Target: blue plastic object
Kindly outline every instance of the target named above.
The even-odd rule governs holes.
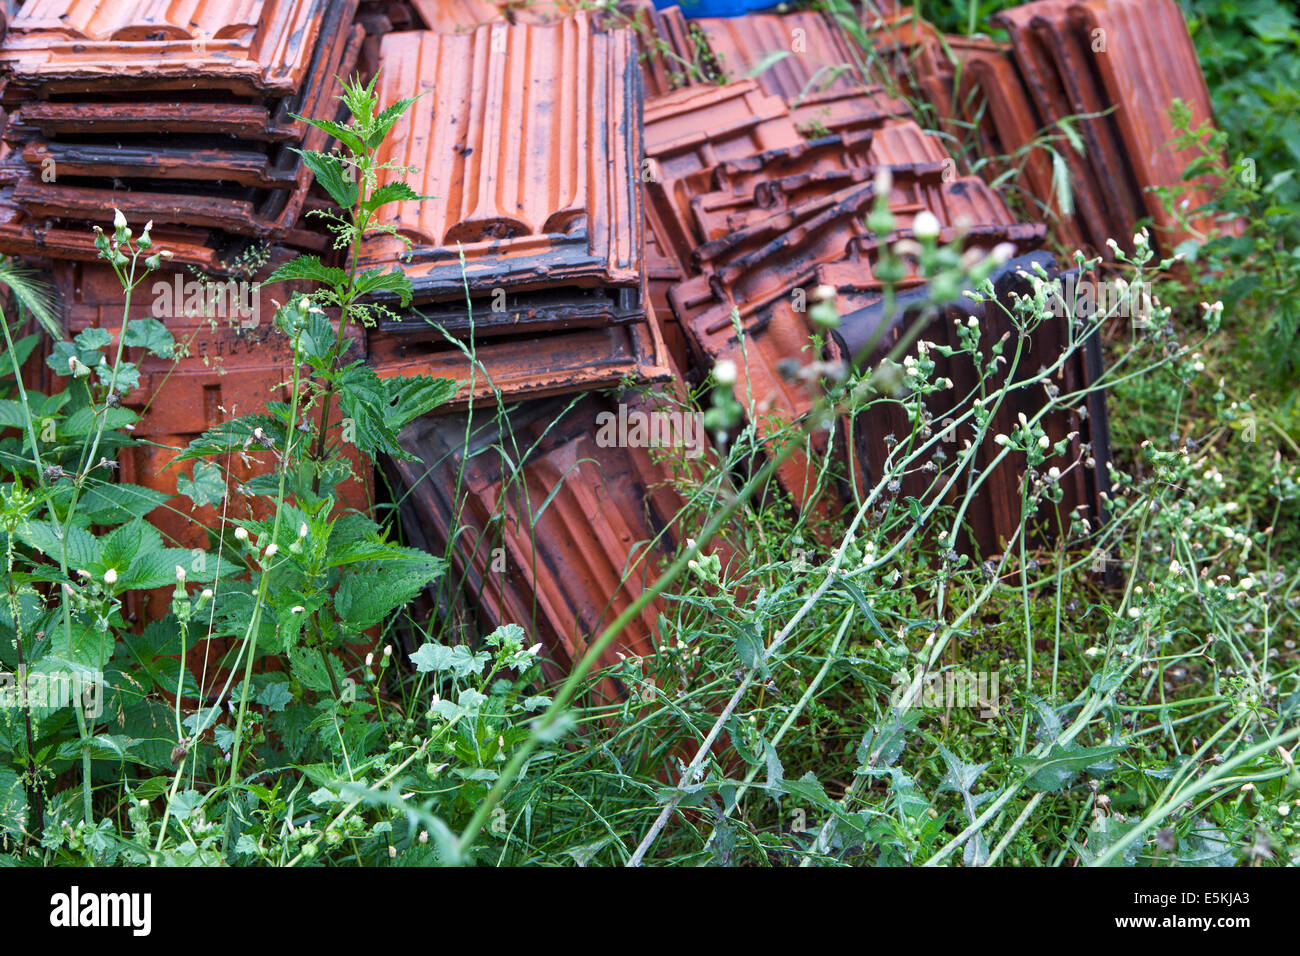
[[[684,15],[688,19],[702,17],[731,17],[769,8],[777,5],[771,0],[654,0],[657,9],[676,5],[680,7]]]

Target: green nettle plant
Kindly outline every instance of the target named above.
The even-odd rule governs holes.
[[[335,153],[304,152],[303,158],[342,208],[329,224],[350,268],[326,267],[317,257],[299,256],[267,279],[315,285],[279,309],[274,321],[295,355],[289,402],[268,402],[264,411],[227,420],[181,449],[176,462],[195,465],[177,484],[193,505],[221,504],[222,525],[209,531],[211,550],[171,547],[143,517],[156,508],[182,505],[144,487],[113,483],[113,470],[138,416],[121,399],[139,384],[139,370],[124,358],[127,347],[175,359],[173,335],[156,319],[127,320],[133,295],[170,254],[154,248],[148,224],[137,237],[119,212],[110,234],[97,229],[96,247],[121,280],[125,301],[119,334],[92,327],[67,342],[40,285],[23,271],[6,265],[0,279],[55,340],[46,363],[68,386],[52,397],[25,389],[20,370],[37,346],[37,335],[14,341],[5,316],[5,361],[16,397],[3,399],[5,483],[0,488],[6,561],[3,665],[17,676],[0,727],[12,765],[0,770],[0,797],[6,841],[57,855],[103,862],[213,861],[234,854],[277,791],[253,782],[283,745],[299,760],[313,752],[306,740],[322,740],[321,755],[343,761],[383,728],[364,719],[377,703],[355,689],[366,682],[350,660],[394,611],[444,571],[442,560],[392,542],[367,515],[339,509],[337,488],[352,476],[343,443],[352,443],[365,460],[405,454],[396,441],[402,425],[449,399],[455,383],[420,377],[381,379],[349,353],[348,327],[369,323],[386,308],[363,300],[380,291],[408,304],[411,288],[401,271],[357,270],[359,246],[385,203],[418,197],[400,181],[378,186],[374,150],[412,101],[378,111],[373,88],[353,83],[342,98],[353,119],[346,125],[310,119],[344,145]],[[174,585],[171,613],[135,632],[122,614],[126,593]],[[275,468],[238,484],[241,514],[228,464],[260,452]],[[45,692],[57,679],[87,691],[61,706]],[[219,662],[210,660],[213,638],[227,638],[232,647]],[[161,822],[150,826],[151,801],[162,801]],[[93,708],[84,704],[96,687],[104,696]],[[121,835],[124,817],[135,832],[130,841]],[[333,779],[332,759],[319,772]]]

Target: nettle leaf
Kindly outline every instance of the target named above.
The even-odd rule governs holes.
[[[332,357],[337,341],[337,334],[333,324],[323,312],[310,312],[307,318],[306,325],[299,335],[297,342],[298,355],[318,371],[323,372],[329,369],[332,363]]]
[[[128,483],[98,485],[87,488],[80,500],[79,513],[94,524],[116,524],[146,515],[169,500],[169,496],[162,492],[146,487]]]
[[[368,270],[357,277],[355,285],[356,292],[359,296],[381,291],[391,292],[399,297],[402,306],[409,305],[414,291],[410,281],[402,270],[395,268],[389,272],[385,272],[381,269]]]
[[[101,426],[95,409],[84,405],[71,414],[60,426],[58,430],[59,434],[65,437],[80,437],[96,433]],[[111,407],[103,410],[104,428],[106,432],[120,429],[139,420],[139,415],[130,409],[122,407]]]
[[[63,529],[49,521],[31,521],[19,529],[18,536],[24,543],[56,562],[60,560],[64,545]],[[75,525],[66,529],[67,558],[70,568],[84,568],[97,562],[100,554],[100,544],[88,530]]]
[[[356,205],[358,193],[354,175],[351,168],[337,155],[293,148],[293,152],[298,153],[315,175],[316,179],[341,208],[351,209]]]
[[[199,459],[194,465],[192,478],[182,473],[177,480],[177,492],[191,499],[195,507],[220,504],[225,496],[225,482],[219,466]]]
[[[173,358],[175,351],[175,338],[162,322],[153,318],[145,318],[128,321],[125,341],[126,346],[143,348],[158,358]]]
[[[0,400],[0,428],[26,428],[28,412],[20,401],[9,399]]]
[[[380,145],[392,127],[419,97],[415,97],[399,99],[380,112],[370,133],[366,140],[366,145],[371,148],[375,148]]]
[[[331,135],[355,154],[360,154],[365,151],[362,139],[356,132],[341,124],[330,120],[310,118],[291,113],[290,115],[296,120],[302,121]]]
[[[402,181],[388,183],[375,189],[363,204],[363,208],[367,211],[372,211],[385,204],[398,201],[420,201],[437,197],[418,194],[406,183]]]
[[[118,588],[123,589],[148,589],[166,586],[175,582],[175,566],[189,564],[192,556],[190,550],[166,547],[159,532],[144,520],[137,518],[116,529],[103,539],[100,561],[104,568],[115,568],[118,573]]]
[[[281,266],[266,279],[266,283],[295,280],[311,280],[333,287],[343,286],[347,280],[347,273],[341,268],[325,266],[318,257],[310,255],[302,255]]]
[[[254,432],[257,427],[273,439],[277,447],[284,447],[285,424],[273,415],[260,414],[243,416],[225,421],[192,440],[187,447],[176,460],[181,461],[217,457],[241,448],[254,441]]]
[[[360,631],[381,622],[388,614],[408,603],[427,584],[441,576],[446,567],[446,562],[431,555],[423,555],[423,560],[389,561],[359,566],[344,576],[335,595],[334,606],[343,621]]]
[[[454,396],[456,385],[452,380],[418,376],[380,379],[374,370],[362,363],[355,363],[342,371],[340,399],[345,417],[352,420],[353,439],[358,447],[372,457],[380,453],[404,460],[414,460],[400,445],[397,436],[404,425]]]
[[[288,652],[291,674],[302,686],[319,694],[332,695],[334,686],[343,687],[345,675],[343,662],[331,654],[322,655],[320,650],[300,646],[291,648]],[[327,673],[326,666],[331,669]]]
[[[1027,784],[1031,789],[1049,792],[1061,789],[1081,772],[1122,752],[1125,747],[1112,745],[1069,748],[1056,744],[1045,755],[1016,758],[1013,763],[1029,773]]]
[[[388,378],[385,382],[392,405],[391,413],[402,426],[451,400],[456,393],[457,383],[451,379],[422,376],[401,376]]]

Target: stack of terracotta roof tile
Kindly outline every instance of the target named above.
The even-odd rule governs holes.
[[[325,149],[329,138],[292,115],[324,116],[337,109],[338,79],[354,66],[364,30],[352,23],[358,0],[243,0],[235,4],[159,4],[138,0],[29,0],[12,22],[0,51],[6,150],[0,195],[0,251],[94,260],[90,223],[107,221],[116,206],[134,223],[157,222],[154,239],[182,261],[214,269],[245,239],[283,240],[295,233],[312,177],[294,148]]]
[[[999,196],[977,177],[954,177],[953,163],[938,137],[922,132],[882,91],[852,79],[857,74],[835,70],[836,57],[843,56],[844,39],[814,13],[701,22],[714,54],[724,46],[721,62],[773,65],[757,77],[722,86],[693,85],[646,101],[646,150],[654,165],[647,185],[647,280],[656,312],[670,319],[665,333],[679,364],[709,367],[726,358],[741,370],[733,391],[743,407],[754,401],[755,427],[762,438],[808,415],[814,402],[798,370],[821,360],[851,358],[832,342],[823,356],[806,348],[813,331],[805,311],[815,287],[832,286],[848,297],[878,296],[884,286],[873,272],[882,245],[910,237],[912,221],[923,211],[933,214],[942,226],[941,240],[989,251],[1006,242],[1022,253],[1036,249],[1046,233],[1042,225],[1017,223]],[[796,454],[778,472],[778,481],[796,504],[833,512],[839,505],[838,490],[819,482],[813,464],[833,445],[830,434],[816,432],[808,455]],[[877,174],[889,170],[895,233],[875,236],[864,223],[876,199]],[[830,109],[819,124],[836,132],[809,138],[811,124],[799,120],[822,73],[837,77],[817,109]],[[1009,516],[977,533],[980,549],[991,553],[1018,523]],[[853,474],[870,479],[873,461],[846,462]],[[791,36],[807,41],[802,54],[790,52]],[[913,273],[897,284],[904,289],[925,281]],[[865,429],[878,439],[885,434],[874,423]]]
[[[1184,185],[1183,173],[1200,154],[1198,148],[1172,148],[1176,132],[1168,111],[1176,98],[1188,105],[1193,129],[1212,118],[1209,96],[1185,22],[1175,0],[1039,0],[998,13],[992,21],[1009,33],[1009,45],[980,38],[944,37],[905,10],[874,34],[878,51],[893,64],[945,121],[978,131],[984,157],[1009,156],[1022,189],[1052,211],[1053,228],[1064,245],[1106,255],[1109,238],[1129,249],[1137,221],[1153,222],[1158,242],[1168,251],[1196,232],[1218,228],[1194,211],[1210,197],[1204,177]],[[1154,190],[1185,186],[1189,189],[1170,206]],[[1077,130],[1078,149],[1060,129],[1063,120]],[[1065,166],[1058,171],[1044,143],[1049,140]]]
[[[383,375],[415,370],[465,381],[458,399],[549,394],[612,385],[627,376],[650,380],[668,375],[663,343],[642,292],[640,81],[634,38],[628,30],[598,31],[585,14],[544,25],[495,21],[464,33],[414,32],[389,34],[381,43],[380,104],[424,93],[379,150],[378,161],[416,169],[407,181],[427,199],[384,206],[394,233],[367,241],[360,256],[363,268],[400,265],[416,290],[414,308],[397,319],[383,322],[371,337],[372,360]]]

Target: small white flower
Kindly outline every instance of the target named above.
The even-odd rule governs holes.
[[[1049,448],[1051,443],[1049,438],[1046,434],[1039,437],[1038,444],[1041,450]]]
[[[114,227],[120,229],[127,226],[127,221],[120,209],[114,207]]]
[[[1128,611],[1129,618],[1134,619],[1138,618],[1140,615],[1140,610],[1135,607],[1131,607]]]
[[[979,327],[977,316],[972,315],[968,317],[966,325],[970,328],[975,329]]]
[[[540,642],[533,645],[528,651],[529,654],[535,656],[540,653],[543,645]]]
[[[278,551],[278,544],[272,543],[267,546],[265,553],[265,558],[272,558]]]
[[[1007,435],[1000,433],[994,437],[994,442],[1000,446],[1006,446],[1010,440]]]
[[[731,385],[736,381],[737,375],[737,368],[733,360],[726,359],[718,361],[714,368],[714,376],[716,381],[722,385]]]
[[[397,855],[397,851],[394,846],[390,845],[388,848],[388,854],[391,859],[395,859]]]
[[[1060,469],[1056,466],[1052,466],[1048,472],[1048,478],[1052,481],[1058,480],[1060,476]]]
[[[427,844],[428,840],[428,832],[422,830],[419,835],[418,842],[422,844]]]
[[[206,600],[210,599],[215,595],[211,588],[205,588],[201,593],[201,599]]]
[[[1283,803],[1277,806],[1277,812],[1279,815],[1284,817],[1289,815],[1291,807],[1287,804]]]
[[[175,570],[176,580],[179,582],[184,582],[186,578],[186,570],[180,565],[176,565]]]
[[[104,580],[106,584],[112,585],[118,580],[118,572],[113,568],[108,568],[104,574]]]
[[[235,528],[234,537],[240,541],[247,541],[249,537],[249,534],[246,528],[241,526]]]
[[[385,645],[383,652],[383,656],[386,658],[390,658],[392,654],[392,645]]]
[[[298,538],[305,538],[308,534],[308,527],[305,522],[300,525],[298,532]]]
[[[934,239],[940,234],[941,226],[937,218],[929,210],[924,210],[915,217],[913,224],[913,232],[919,239]]]
[[[367,653],[365,660],[365,665],[368,669],[372,665],[373,661],[373,653]]]

